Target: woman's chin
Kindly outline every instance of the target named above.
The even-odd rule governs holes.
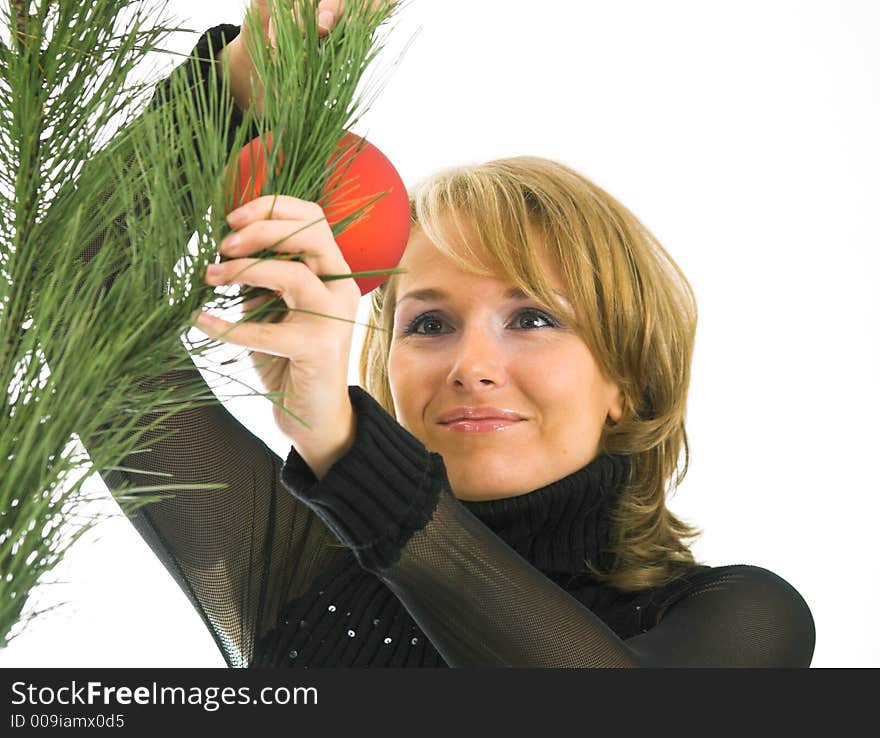
[[[509,445],[490,444],[479,446],[475,444],[464,451],[458,447],[435,449],[443,458],[448,480],[456,497],[465,500],[488,500],[512,497],[528,493],[554,480],[547,477],[547,469],[551,467],[547,462],[548,453],[540,453],[541,449],[523,444]]]
[[[458,474],[447,468],[447,474],[453,493],[458,499],[474,501],[500,499],[517,496],[532,491],[533,487],[523,487],[524,480],[522,474],[506,474],[497,476],[489,475],[483,470],[471,474],[465,473]]]

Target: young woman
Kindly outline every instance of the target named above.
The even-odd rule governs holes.
[[[795,589],[772,572],[750,565],[711,567],[696,564],[686,542],[695,532],[666,509],[666,491],[687,473],[686,403],[697,310],[686,278],[661,246],[627,209],[582,175],[557,162],[525,156],[439,172],[411,190],[413,230],[401,264],[406,270],[372,293],[371,325],[361,359],[363,388],[346,386],[352,323],[313,315],[317,312],[354,320],[360,292],[352,280],[321,281],[319,275],[350,272],[326,222],[301,229],[321,216],[320,206],[288,196],[261,197],[228,215],[233,232],[218,248],[223,259],[205,277],[210,285],[238,284],[277,290],[291,311],[277,322],[229,323],[203,312],[195,323],[207,335],[251,349],[267,391],[284,392],[284,406],[308,425],[274,415],[293,447],[282,461],[220,406],[175,416],[176,435],[158,441],[136,464],[185,482],[218,481],[217,491],[182,493],[142,509],[133,521],[194,603],[232,666],[531,666],[564,667],[684,666],[809,666],[815,629],[809,608]],[[232,95],[245,107],[262,93],[250,88],[238,30],[224,25],[208,32],[195,53],[230,41],[222,56],[234,68]],[[267,247],[282,253],[312,253],[303,262],[254,260]],[[135,483],[156,483],[158,478],[127,473]],[[685,467],[674,475],[683,448]]]

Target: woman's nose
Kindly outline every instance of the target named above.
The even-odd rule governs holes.
[[[494,336],[489,331],[473,330],[462,330],[453,349],[452,361],[447,381],[457,388],[472,392],[503,386],[507,381],[507,369],[502,350]]]

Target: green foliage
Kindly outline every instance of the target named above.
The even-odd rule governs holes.
[[[12,1],[0,11],[10,36],[0,49],[0,388],[0,646],[20,632],[31,615],[24,606],[32,590],[94,521],[76,517],[90,472],[121,470],[163,432],[163,421],[180,411],[218,402],[212,392],[166,380],[189,360],[180,340],[193,312],[212,299],[219,308],[235,306],[248,295],[214,295],[201,278],[226,230],[223,210],[225,173],[251,130],[273,132],[286,161],[277,175],[271,160],[269,190],[316,200],[328,172],[327,163],[338,140],[366,107],[357,91],[362,74],[379,50],[374,35],[387,10],[349,12],[326,39],[319,39],[311,0],[293,2],[304,27],[301,31],[290,14],[275,11],[276,51],[263,38],[254,50],[256,68],[268,91],[265,113],[256,118],[249,110],[231,142],[227,139],[233,106],[220,73],[192,86],[180,67],[144,107],[154,85],[134,81],[133,72],[177,30],[166,17],[167,2],[96,0],[86,3]],[[177,486],[171,478],[166,484],[116,489],[116,500],[128,511],[180,489],[218,489],[224,482]],[[87,458],[76,452],[78,438],[89,452]],[[214,347],[209,343],[193,350],[196,354]]]

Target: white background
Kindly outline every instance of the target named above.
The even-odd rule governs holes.
[[[694,552],[707,564],[750,563],[770,568],[793,584],[810,604],[818,629],[814,666],[879,666],[880,646],[873,634],[880,598],[874,540],[877,528],[876,421],[878,410],[877,204],[880,200],[880,47],[876,42],[880,11],[873,1],[742,0],[735,4],[690,0],[544,3],[506,0],[414,0],[399,17],[378,67],[387,69],[417,30],[414,42],[358,129],[392,159],[407,184],[441,167],[524,153],[554,158],[580,170],[623,202],[651,229],[684,270],[695,290],[700,312],[688,414],[691,466],[670,507],[705,531]],[[222,666],[224,661],[187,600],[128,523],[117,517],[75,548],[44,595],[68,603],[36,623],[0,655],[0,666]],[[239,0],[177,1],[178,15],[199,32],[219,22],[240,22],[243,5]],[[282,456],[289,447],[274,427],[264,400],[229,405],[240,418]],[[175,49],[189,51],[197,37],[180,35]]]

